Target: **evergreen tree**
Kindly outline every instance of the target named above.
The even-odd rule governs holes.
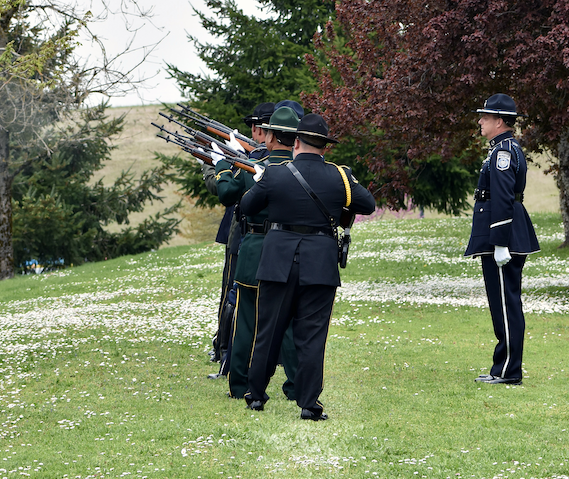
[[[94,92],[110,95],[115,91],[123,92],[129,88],[129,76],[110,67],[117,58],[108,58],[103,49],[100,61],[94,65],[86,65],[74,55],[78,33],[93,17],[90,12],[81,12],[76,4],[67,4],[54,0],[5,0],[0,3],[0,280],[14,276],[15,266],[33,258],[52,263],[62,259],[67,263],[98,259],[128,252],[137,252],[155,247],[171,233],[176,221],[155,219],[145,222],[135,231],[128,229],[121,234],[111,235],[104,232],[101,225],[114,221],[126,224],[129,212],[141,210],[143,201],[154,200],[164,178],[162,169],[147,173],[137,182],[128,174],[123,175],[110,189],[100,183],[90,187],[88,181],[109,155],[108,139],[120,129],[120,122],[104,121],[104,107],[82,110],[86,99]],[[140,15],[144,15],[136,0],[123,0],[119,7],[125,14],[130,5]]]
[[[48,148],[39,150],[32,160],[22,161],[25,165],[16,175],[12,184],[14,260],[17,267],[24,269],[27,262],[34,259],[47,266],[57,264],[62,260],[66,265],[99,260],[127,254],[135,254],[157,248],[175,232],[178,220],[165,217],[176,208],[171,208],[153,218],[147,219],[136,228],[127,227],[118,233],[109,233],[103,226],[113,223],[129,225],[129,213],[142,211],[146,201],[160,201],[158,194],[165,179],[165,166],[144,172],[139,179],[124,171],[109,188],[103,185],[102,179],[93,184],[89,183],[93,174],[103,166],[104,161],[109,160],[112,147],[109,140],[122,130],[124,118],[107,119],[104,105],[82,110],[76,122],[69,122],[62,128],[53,127],[44,132],[43,139]],[[19,163],[17,151],[13,151],[14,162]]]
[[[201,43],[198,37],[190,35],[189,39],[206,65],[215,75],[189,73],[181,71],[173,65],[168,65],[169,71],[190,101],[191,105],[207,115],[234,128],[243,128],[242,118],[251,113],[258,103],[289,99],[299,101],[301,91],[313,91],[317,86],[305,63],[304,54],[314,51],[311,39],[316,31],[333,17],[334,2],[319,0],[258,0],[259,5],[270,17],[262,19],[247,15],[231,0],[206,0],[207,13],[196,11],[204,28],[221,42],[217,44]]]
[[[168,65],[168,70],[188,99],[191,107],[210,117],[244,133],[250,135],[242,120],[246,115],[251,114],[255,107],[262,102],[276,102],[287,99],[301,102],[300,96],[303,91],[313,91],[317,85],[306,64],[304,57],[306,53],[315,52],[312,42],[313,34],[334,16],[334,2],[327,0],[258,0],[259,7],[270,17],[263,19],[247,15],[232,0],[207,0],[205,12],[196,11],[202,25],[209,33],[220,41],[216,44],[202,43],[198,37],[189,34],[189,40],[194,46],[200,57],[215,75],[195,74],[182,71],[173,65]],[[158,159],[176,169],[172,179],[179,183],[185,194],[198,198],[197,206],[210,206],[218,202],[204,187],[199,165],[185,156],[174,158],[158,155]]]

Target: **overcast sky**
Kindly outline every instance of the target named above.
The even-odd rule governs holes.
[[[182,98],[174,80],[168,78],[165,68],[167,62],[185,71],[197,73],[205,70],[205,66],[197,56],[192,44],[187,39],[188,32],[201,38],[212,40],[201,26],[192,9],[192,4],[198,11],[205,11],[204,0],[137,0],[141,7],[151,11],[151,17],[144,19],[133,17],[127,20],[131,26],[127,28],[124,16],[117,14],[112,15],[104,22],[93,24],[92,28],[104,42],[108,55],[124,51],[136,30],[130,54],[121,59],[121,72],[131,68],[142,58],[145,47],[159,43],[149,55],[145,63],[132,74],[135,79],[147,78],[144,88],[139,89],[138,93],[131,93],[125,96],[111,99],[111,106],[128,106],[180,101]],[[256,0],[236,0],[237,5],[250,15],[263,16],[262,12],[258,9]],[[90,8],[95,15],[101,11],[101,0],[77,0],[83,8]],[[94,56],[96,51],[89,42],[84,39],[78,53],[83,57]],[[115,8],[120,0],[111,0],[110,4]]]

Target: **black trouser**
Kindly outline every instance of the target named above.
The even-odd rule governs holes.
[[[506,378],[522,378],[522,361],[525,326],[525,321],[522,309],[521,294],[522,272],[526,259],[526,255],[512,255],[512,260],[503,267],[498,267],[492,255],[484,255],[482,259],[482,267],[486,291],[493,323],[495,335],[498,341],[494,351],[493,364],[490,375]]]
[[[293,336],[298,359],[298,367],[295,378],[295,393],[298,406],[311,410],[317,413],[324,408],[318,400],[323,388],[323,379],[325,346],[336,289],[336,286],[316,285],[300,286],[299,281],[299,263],[293,263],[287,284],[269,281],[260,281],[259,288],[258,320],[253,352],[249,369],[249,390],[245,396],[248,403],[256,400],[266,402],[269,398],[265,390],[276,368],[280,347],[289,323],[293,320]]]

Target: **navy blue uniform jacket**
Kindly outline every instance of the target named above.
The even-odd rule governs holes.
[[[477,189],[491,192],[489,201],[475,201],[471,237],[464,256],[477,256],[483,254],[493,254],[495,246],[507,246],[512,254],[520,254],[525,255],[539,251],[539,246],[534,229],[528,214],[523,204],[515,199],[517,194],[523,194],[526,184],[527,165],[525,157],[519,145],[510,132],[505,132],[491,140],[489,154],[482,166]]]
[[[283,230],[272,229],[267,233],[263,246],[256,279],[286,283],[298,248],[301,285],[321,285],[340,286],[338,266],[338,247],[336,239],[332,236],[317,234],[304,234]],[[241,208],[248,215],[253,215],[268,207],[268,221],[288,225],[298,225],[314,227],[330,227],[330,222],[287,167],[283,165],[269,165],[265,170],[262,177],[241,199]],[[293,163],[339,224],[342,207],[348,203],[350,208],[356,213],[371,214],[375,208],[375,201],[370,192],[358,183],[348,167],[343,167],[349,182],[346,186],[336,164],[326,163],[321,155],[303,153],[296,156]]]

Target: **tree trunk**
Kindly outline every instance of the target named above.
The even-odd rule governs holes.
[[[8,167],[9,163],[9,133],[0,127],[0,280],[14,277],[13,245],[12,240],[12,216],[11,189],[12,179],[10,175]]]
[[[559,247],[560,248],[569,247],[569,128],[562,133],[558,149],[559,170],[556,178],[560,196],[560,209],[563,223],[565,240]]]

